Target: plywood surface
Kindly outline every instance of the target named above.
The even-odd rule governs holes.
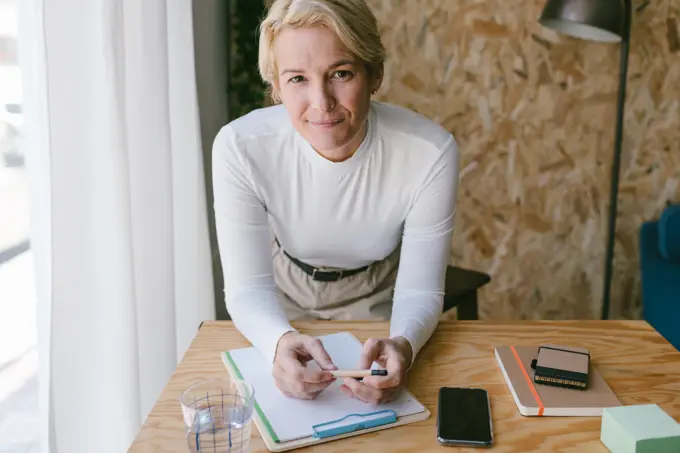
[[[506,1],[502,0],[367,0],[378,18],[387,52],[385,82],[375,98],[413,108],[442,124],[455,135],[462,149],[461,187],[450,263],[490,273],[492,281],[481,295],[480,312],[481,318],[528,319],[599,318],[601,302],[620,46],[567,38],[540,26],[537,21],[545,0]],[[657,217],[667,202],[680,202],[680,3],[675,0],[652,0],[646,8],[635,15],[631,48],[614,275],[612,316],[637,318],[640,314],[641,298],[637,237],[641,222]]]
[[[497,452],[535,452],[570,451],[607,452],[599,440],[600,421],[598,417],[559,418],[555,417],[524,417],[520,415],[493,356],[493,348],[498,345],[534,345],[542,343],[558,343],[584,347],[591,351],[593,362],[624,405],[655,403],[677,420],[680,419],[680,353],[674,349],[643,321],[524,321],[504,322],[484,321],[454,322],[442,322],[415,362],[408,384],[410,390],[432,413],[436,415],[436,395],[440,386],[465,386],[486,388],[490,393]],[[182,419],[178,400],[182,391],[194,383],[207,378],[227,376],[219,355],[221,351],[249,345],[228,320],[205,323],[144,424],[128,453],[186,453]],[[361,452],[365,451],[424,452],[445,451],[436,442],[436,416],[425,421],[296,450],[302,452]],[[316,335],[349,330],[362,341],[370,337],[388,335],[388,324],[369,322],[299,322],[294,325],[304,332]],[[267,451],[256,429],[252,432],[251,453],[263,453]],[[456,448],[461,452],[475,452],[479,450]]]

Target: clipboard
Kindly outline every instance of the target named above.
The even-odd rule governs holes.
[[[418,412],[400,416],[394,408],[388,405],[371,408],[367,406],[365,411],[358,411],[345,414],[340,417],[319,421],[309,426],[308,434],[294,439],[281,440],[276,431],[257,400],[258,392],[256,387],[253,420],[268,450],[274,452],[281,452],[312,445],[346,438],[376,431],[400,426],[428,419],[431,412],[414,399],[407,390],[403,391],[423,409]],[[221,354],[222,360],[230,376],[235,379],[245,379],[229,350]],[[352,335],[347,332],[333,335]]]

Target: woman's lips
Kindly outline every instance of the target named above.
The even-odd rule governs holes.
[[[344,120],[342,119],[336,119],[338,120],[333,120],[313,121],[309,121],[309,123],[316,127],[323,128],[331,128],[339,124]]]

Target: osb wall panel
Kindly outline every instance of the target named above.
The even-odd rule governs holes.
[[[600,316],[619,59],[619,44],[593,43],[565,37],[543,28],[537,22],[544,0],[368,0],[379,20],[388,54],[385,81],[376,98],[413,108],[442,124],[458,139],[462,154],[459,205],[450,263],[490,273],[493,281],[481,292],[480,315],[485,318],[591,318]],[[639,317],[641,300],[637,236],[641,222],[657,217],[668,202],[680,202],[680,44],[678,40],[680,9],[678,0],[652,0],[645,9],[635,14],[631,50],[612,301],[612,317]]]

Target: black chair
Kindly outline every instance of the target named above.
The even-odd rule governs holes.
[[[453,266],[448,266],[446,273],[444,304],[443,312],[445,312],[457,306],[457,319],[462,320],[479,320],[478,307],[477,290],[482,287],[490,281],[491,277],[487,274],[471,270]]]

